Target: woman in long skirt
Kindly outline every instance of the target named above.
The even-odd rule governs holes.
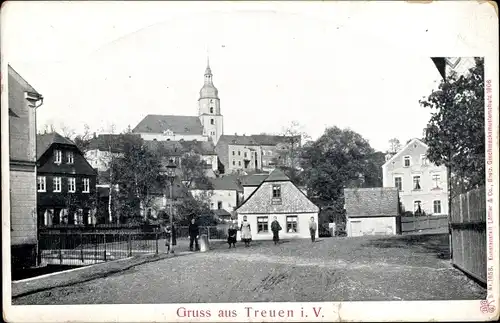
[[[249,247],[251,239],[251,233],[250,224],[247,220],[247,216],[244,216],[243,219],[243,223],[242,223],[240,228],[241,236],[242,241],[245,243],[245,247]]]

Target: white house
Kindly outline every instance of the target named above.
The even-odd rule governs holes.
[[[223,176],[225,177],[213,178],[209,178],[211,187],[197,185],[197,188],[189,190],[194,197],[198,197],[203,194],[207,194],[210,200],[210,209],[214,211],[214,214],[223,220],[229,220],[234,213],[234,211],[242,201],[243,195],[243,189],[235,176]]]
[[[344,189],[345,206],[346,214],[346,229],[348,237],[353,237],[367,235],[394,235],[400,233],[400,226],[398,192],[396,188],[379,188],[364,188]]]
[[[414,212],[419,210],[428,214],[440,215],[448,213],[448,203],[447,170],[445,166],[438,166],[428,161],[426,154],[429,147],[419,139],[416,138],[409,141],[399,152],[392,156],[388,156],[386,163],[382,166],[383,172],[383,187],[396,187],[399,191],[399,195],[405,211]]]
[[[245,215],[250,224],[253,240],[268,240],[272,239],[272,233],[270,227],[275,216],[283,229],[280,233],[280,237],[285,239],[304,238],[310,237],[309,226],[309,221],[312,216],[318,224],[318,218],[319,208],[307,198],[300,189],[296,187],[284,173],[279,169],[275,169],[271,173],[244,202],[237,210],[238,220],[239,224],[241,224]],[[318,230],[316,234],[318,237]]]
[[[253,174],[241,177],[241,185],[243,188],[243,199],[247,199],[260,185],[269,175],[268,173],[260,173],[256,174]]]

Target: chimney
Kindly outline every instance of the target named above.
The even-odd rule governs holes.
[[[97,137],[96,132],[93,133],[93,138],[96,139]]]

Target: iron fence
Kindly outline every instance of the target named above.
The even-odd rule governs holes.
[[[158,253],[159,240],[162,237],[160,232],[146,232],[139,233],[135,232],[123,233],[95,233],[82,232],[78,233],[39,233],[39,263],[44,264],[71,265],[88,265],[130,257],[137,255],[144,254]]]

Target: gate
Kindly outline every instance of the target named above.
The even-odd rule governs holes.
[[[452,199],[451,204],[451,222],[452,254],[452,262],[454,266],[478,280],[484,283],[486,283],[486,220],[486,192],[484,186],[479,188],[459,195]]]

